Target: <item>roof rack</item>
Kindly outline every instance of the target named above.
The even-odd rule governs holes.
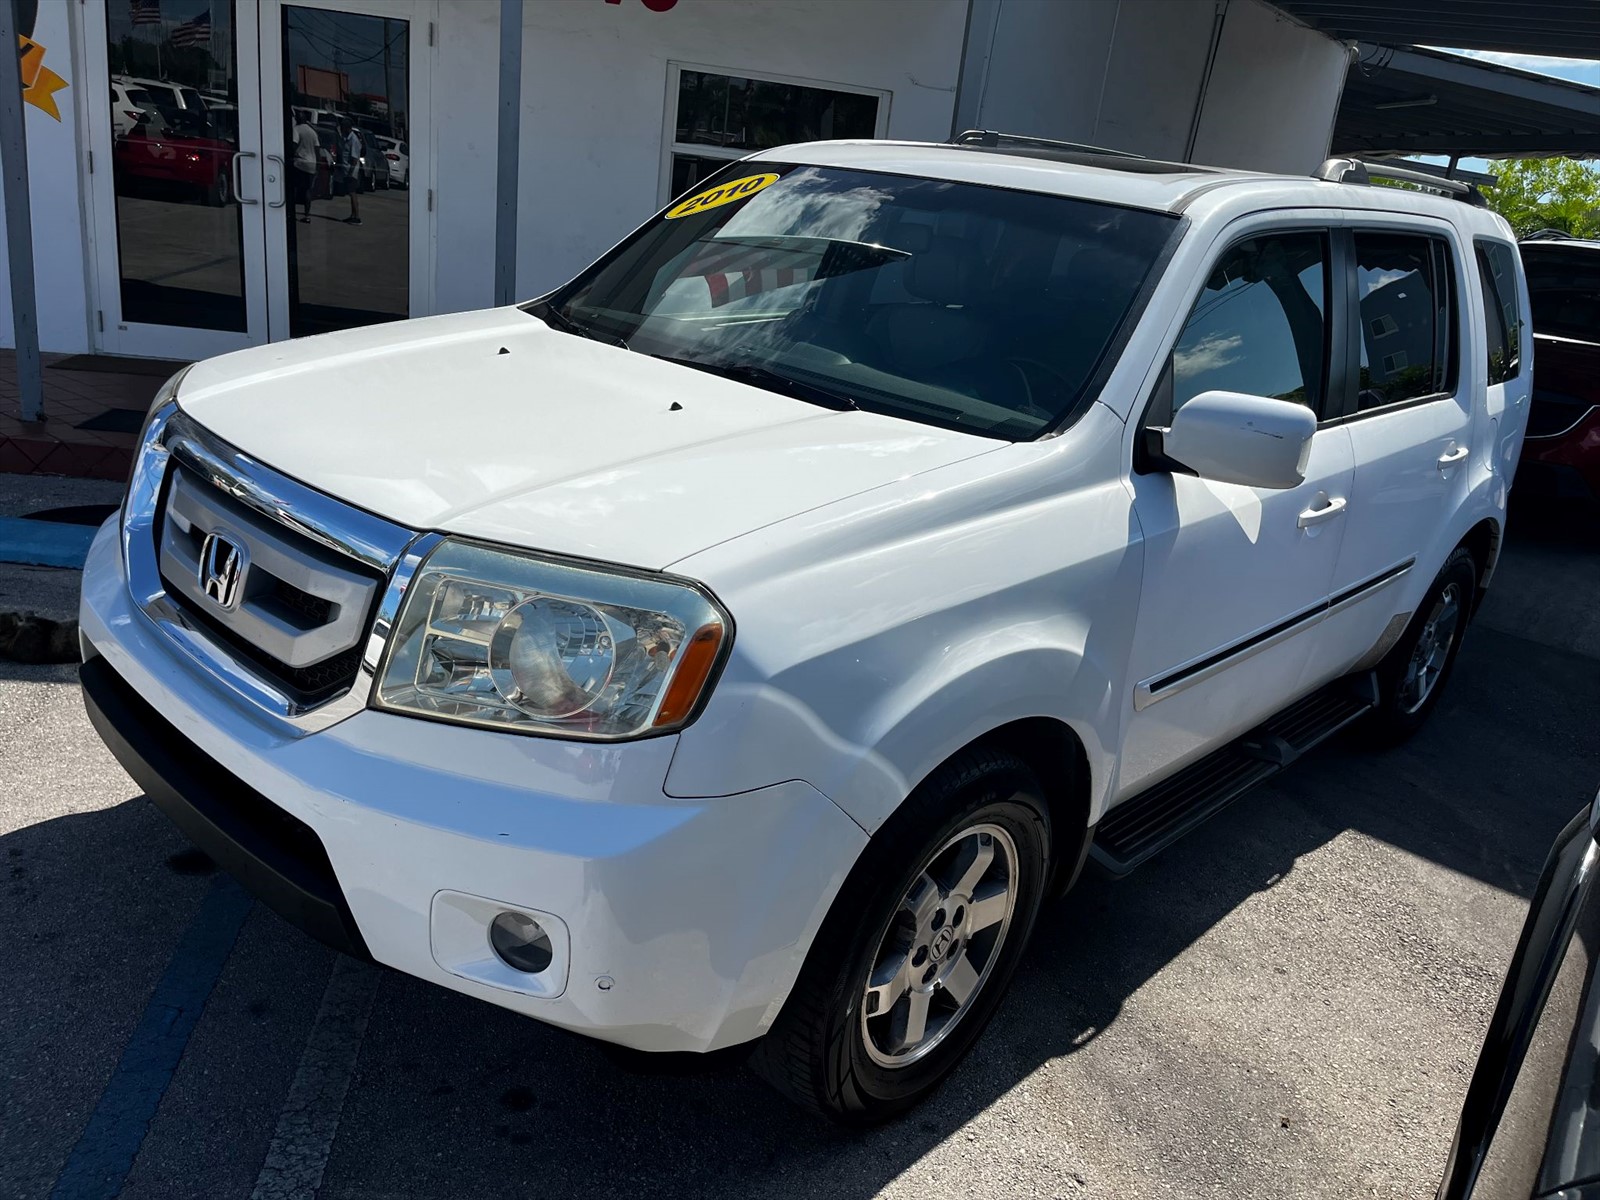
[[[1006,146],[1064,151],[1132,159],[1141,159],[1145,157],[1134,153],[1086,144],[990,130],[969,129],[952,138],[950,144],[995,148]]]
[[[1374,178],[1402,181],[1415,184],[1424,189],[1453,197],[1474,206],[1487,207],[1487,201],[1475,185],[1465,181],[1447,178],[1413,167],[1399,167],[1380,160],[1336,157],[1327,159],[1313,175],[1314,178],[1335,182],[1370,185]]]
[[[1545,228],[1526,235],[1519,240],[1526,242],[1531,241],[1579,240],[1572,234],[1563,230],[1552,228]]]

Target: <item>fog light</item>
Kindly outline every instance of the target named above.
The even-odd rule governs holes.
[[[535,975],[547,969],[553,960],[553,949],[550,937],[542,926],[532,918],[517,912],[503,911],[494,918],[490,927],[490,943],[497,956],[512,969]]]

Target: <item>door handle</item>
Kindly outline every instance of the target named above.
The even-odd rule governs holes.
[[[1347,501],[1342,497],[1336,497],[1328,500],[1324,507],[1303,509],[1298,518],[1298,527],[1304,529],[1327,521],[1342,514],[1345,509]]]
[[[278,170],[277,183],[278,181],[277,200],[268,202],[268,207],[276,209],[285,207],[285,175],[286,165],[284,160],[281,156],[274,154],[269,154],[265,157],[269,163],[276,163]]]
[[[248,199],[242,196],[241,162],[245,157],[256,158],[255,152],[239,151],[232,156],[232,171],[235,197],[241,205],[248,204],[252,205],[260,203],[258,199]]]
[[[1440,456],[1437,461],[1440,469],[1442,471],[1461,462],[1469,455],[1470,451],[1468,447],[1462,446],[1451,450]]]

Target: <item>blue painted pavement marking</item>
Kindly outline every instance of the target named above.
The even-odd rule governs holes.
[[[178,945],[83,1132],[73,1148],[51,1194],[53,1200],[109,1200],[120,1192],[169,1083],[252,904],[252,898],[229,876],[219,875]]]
[[[59,522],[31,520],[23,518],[0,517],[0,562],[56,567],[82,568],[92,541],[97,531],[96,527]]]

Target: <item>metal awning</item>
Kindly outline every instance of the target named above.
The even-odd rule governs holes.
[[[1310,27],[1345,41],[1396,46],[1426,45],[1556,56],[1600,59],[1600,3],[1595,0],[1269,0],[1277,8]]]
[[[1330,144],[1334,154],[1426,154],[1483,157],[1530,155],[1600,156],[1600,88],[1436,51],[1367,46],[1350,68]],[[1600,20],[1600,0],[1593,0],[1594,15]]]

